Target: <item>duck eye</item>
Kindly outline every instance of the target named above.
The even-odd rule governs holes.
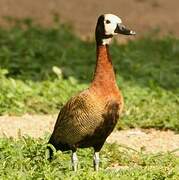
[[[110,21],[110,20],[106,20],[106,24],[112,23]]]

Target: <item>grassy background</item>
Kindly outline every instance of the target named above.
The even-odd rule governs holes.
[[[59,152],[55,153],[54,159],[51,163],[47,160],[45,156],[46,146],[46,139],[37,139],[35,140],[29,137],[24,137],[17,140],[9,139],[6,138],[0,139],[0,179],[21,179],[19,180],[28,179],[75,179],[73,180],[82,179],[87,179],[91,180],[102,179],[109,179],[132,180],[141,179],[150,180],[155,179],[159,180],[168,179],[172,179],[174,180],[179,179],[179,157],[178,157],[171,153],[167,153],[163,154],[162,153],[154,154],[146,154],[141,151],[137,152],[133,150],[120,147],[119,145],[113,144],[106,144],[101,152],[101,170],[97,173],[93,171],[92,162],[92,149],[78,150],[79,165],[79,169],[77,173],[71,172],[70,159],[70,152],[63,153]],[[121,166],[121,170],[113,169],[108,168],[116,165]]]
[[[67,101],[70,96],[87,87],[92,78],[95,64],[95,42],[84,42],[77,37],[71,32],[71,28],[65,25],[56,25],[48,29],[32,24],[29,20],[19,22],[14,26],[9,29],[0,28],[0,115],[8,114],[13,115],[20,115],[26,113],[37,113],[44,114],[57,113],[63,104]],[[129,43],[125,45],[118,45],[115,41],[111,46],[111,52],[113,59],[113,63],[117,72],[117,82],[123,93],[125,100],[125,111],[123,116],[117,126],[118,129],[132,127],[141,127],[145,128],[152,127],[165,129],[169,128],[179,132],[179,121],[178,123],[179,112],[179,40],[173,37],[165,37],[161,39],[147,37]],[[101,153],[101,169],[99,173],[95,173],[92,168],[92,149],[78,150],[80,162],[80,170],[76,173],[70,171],[70,152],[63,154],[59,152],[55,153],[54,159],[51,163],[47,161],[45,157],[46,143],[48,138],[39,139],[35,139],[28,137],[22,137],[17,140],[10,138],[0,138],[0,179],[42,179],[130,179],[179,179],[179,158],[172,153],[146,154],[142,151],[138,152],[127,148],[123,148],[115,144],[106,144]],[[128,168],[119,171],[107,169],[107,168],[117,165]]]
[[[39,113],[48,114],[58,112],[61,107],[69,98],[77,92],[87,87],[91,80],[95,65],[95,42],[83,42],[71,32],[71,28],[62,24],[46,29],[34,24],[27,20],[17,23],[9,29],[0,28],[0,115],[6,114],[17,115],[25,113]],[[126,45],[119,45],[114,42],[111,46],[111,52],[113,59],[113,63],[117,72],[117,82],[123,93],[125,100],[125,110],[124,114],[117,128],[132,127],[142,127],[169,128],[178,131],[179,127],[178,117],[179,117],[179,46],[179,40],[173,37],[165,37],[161,39],[148,37],[127,43]]]

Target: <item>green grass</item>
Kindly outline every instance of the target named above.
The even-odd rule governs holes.
[[[20,23],[7,30],[0,27],[0,115],[6,114],[17,115],[27,113],[37,113],[48,114],[58,112],[62,105],[73,95],[79,91],[87,87],[91,80],[95,65],[95,42],[83,42],[71,32],[71,28],[64,25],[56,25],[50,28],[44,28],[30,23],[27,21],[24,23]],[[123,93],[125,100],[125,112],[118,125],[117,128],[138,127],[144,128],[151,127],[167,129],[168,128],[179,131],[179,64],[179,40],[173,37],[165,37],[161,39],[147,37],[145,38],[136,40],[124,45],[119,45],[114,42],[110,47],[114,65],[117,72],[117,82]]]
[[[179,157],[178,157],[171,153],[146,154],[142,151],[138,152],[128,149],[123,148],[115,144],[106,144],[100,154],[101,158],[100,171],[97,173],[93,171],[92,162],[92,155],[93,153],[91,149],[87,149],[83,150],[81,149],[77,152],[79,160],[79,169],[77,173],[71,171],[70,158],[70,152],[63,153],[59,152],[56,152],[53,161],[49,162],[46,158],[45,154],[46,150],[46,139],[33,139],[29,137],[22,137],[19,139],[10,139],[6,138],[0,139],[0,179],[4,180],[11,179],[21,179],[19,180],[28,179],[46,179],[50,180],[57,179],[88,179],[92,180],[101,179],[106,179],[135,180],[141,179],[150,180],[155,179],[159,180],[168,179],[172,179],[174,180],[179,179]],[[128,167],[125,169],[111,169],[111,167],[115,165],[123,167]]]

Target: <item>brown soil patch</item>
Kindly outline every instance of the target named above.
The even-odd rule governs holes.
[[[161,152],[172,151],[178,148],[179,148],[179,134],[176,134],[172,131],[161,131],[153,129],[144,130],[140,129],[129,129],[131,130],[127,130],[117,131],[113,132],[107,140],[108,143],[112,143],[115,142],[121,145],[122,146],[132,148],[138,151],[142,149],[147,152],[154,152],[152,153]],[[1,137],[5,135],[9,137],[11,136],[14,137],[18,137],[19,133],[22,135],[28,135],[36,138],[39,137],[43,137],[46,132],[50,133],[52,132],[55,121],[56,121],[57,115],[27,115],[27,114],[20,117],[10,116],[1,116],[0,119],[0,135]],[[175,153],[179,154],[179,150]]]
[[[97,17],[101,14],[106,13],[112,13],[121,16],[126,25],[133,28],[137,32],[139,36],[151,31],[153,29],[159,28],[162,34],[172,32],[179,37],[179,0],[174,0],[170,1],[166,0],[120,0],[105,0],[101,1],[91,0],[76,0],[72,1],[52,0],[40,0],[36,1],[28,0],[0,0],[0,25],[4,24],[3,17],[6,16],[16,17],[19,18],[30,17],[34,19],[38,22],[44,25],[48,26],[52,24],[52,14],[55,13],[59,14],[62,22],[68,22],[74,26],[75,30],[80,36],[84,36],[93,35],[94,29],[96,22]]]

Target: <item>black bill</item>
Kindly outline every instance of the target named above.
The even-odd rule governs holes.
[[[122,24],[118,24],[114,32],[119,34],[130,35],[136,35],[136,32],[128,29],[123,25]]]

